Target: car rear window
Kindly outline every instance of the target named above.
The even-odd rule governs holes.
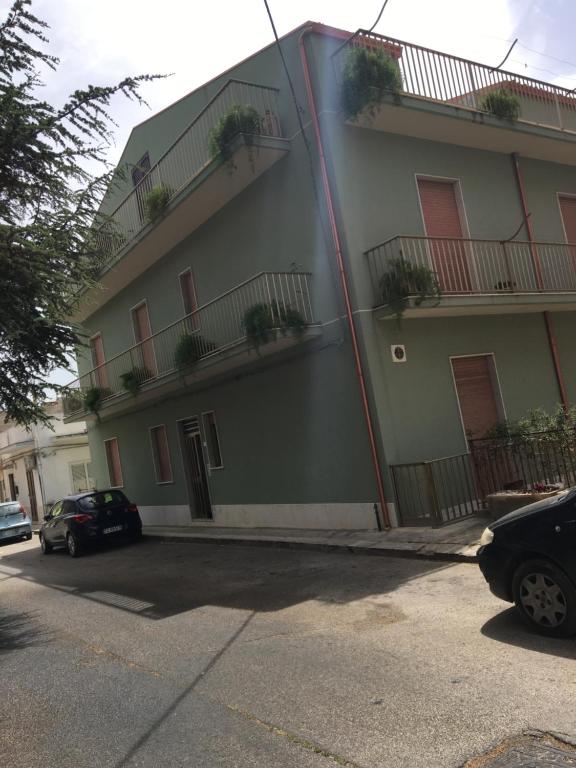
[[[21,510],[20,505],[17,501],[16,503],[0,504],[0,517],[2,517],[20,512]]]
[[[97,509],[108,508],[126,505],[128,503],[126,497],[121,491],[112,490],[92,494],[78,499],[78,504],[80,508],[86,511]]]

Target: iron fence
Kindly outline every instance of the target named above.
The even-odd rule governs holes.
[[[164,187],[171,200],[214,159],[209,146],[211,132],[233,106],[252,106],[260,115],[259,135],[278,137],[282,136],[279,118],[278,89],[231,79],[214,96],[158,161],[142,178],[134,188],[105,220],[96,232],[96,242],[102,258],[98,268],[103,268],[121,250],[134,239],[149,222],[146,215],[146,199],[149,192],[156,187]]]
[[[347,55],[351,48],[360,47],[384,50],[396,61],[402,80],[402,93],[425,99],[479,111],[487,111],[484,100],[489,93],[501,87],[515,94],[519,102],[519,120],[571,132],[576,132],[576,97],[571,90],[552,83],[535,79],[399,40],[363,30],[359,30],[336,51],[333,57],[337,79],[341,81]]]
[[[530,433],[519,437],[474,439],[469,442],[476,480],[482,498],[495,492],[509,490],[532,489],[544,486],[564,485],[568,487],[576,484],[576,433],[571,430],[550,430]]]
[[[490,294],[572,292],[576,292],[576,244],[517,241],[507,241],[416,236],[397,236],[386,241],[366,252],[376,305],[387,303],[387,296],[383,294],[382,281],[383,276],[396,270],[400,261],[405,262],[414,267],[425,267],[435,275],[442,294]],[[418,285],[406,285],[410,293],[418,293]]]
[[[311,273],[297,272],[263,272],[228,291],[172,324],[82,375],[68,386],[73,390],[63,401],[65,416],[72,416],[86,412],[85,393],[94,388],[101,390],[103,403],[127,391],[123,377],[130,373],[136,381],[136,388],[155,382],[178,370],[177,351],[182,338],[194,337],[193,350],[198,361],[215,357],[247,340],[244,322],[245,312],[259,303],[274,308],[280,317],[287,315],[287,310],[296,310],[307,325],[313,323],[313,317],[309,282]]]
[[[429,461],[392,465],[391,470],[400,525],[407,526],[441,526],[470,516],[481,510],[482,505],[476,487],[474,469],[469,452]]]

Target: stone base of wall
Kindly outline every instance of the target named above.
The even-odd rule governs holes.
[[[319,503],[317,504],[264,504],[242,505],[214,505],[213,510],[214,520],[195,520],[191,519],[189,506],[185,505],[151,506],[140,506],[140,513],[144,525],[157,526],[186,526],[211,525],[225,527],[254,528],[287,528],[329,530],[339,529],[346,530],[377,529],[373,503]],[[393,525],[397,525],[393,505],[389,505]]]

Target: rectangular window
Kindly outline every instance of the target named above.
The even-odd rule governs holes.
[[[117,438],[112,438],[104,441],[109,477],[110,486],[114,488],[123,487],[123,481],[118,442]]]
[[[161,425],[150,428],[150,432],[153,458],[157,483],[169,483],[173,481],[167,433],[165,425]]]
[[[199,315],[196,311],[198,307],[194,277],[191,269],[187,269],[179,275],[180,288],[182,297],[184,312],[187,317],[186,323],[188,331],[192,332],[199,329],[200,325],[200,319]]]
[[[78,462],[70,464],[70,468],[72,483],[72,492],[76,493],[92,489],[94,485],[91,473],[91,462]]]
[[[218,469],[223,467],[217,426],[214,411],[202,414],[203,425],[209,461],[210,469]]]
[[[92,363],[95,369],[96,377],[96,385],[102,388],[108,388],[108,380],[102,335],[99,333],[90,338],[90,344],[92,360]]]

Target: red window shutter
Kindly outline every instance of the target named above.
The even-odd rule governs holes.
[[[456,195],[456,187],[454,183],[434,180],[418,179],[418,186],[426,234],[431,238],[441,238],[430,242],[430,251],[432,259],[432,267],[436,273],[442,290],[447,293],[467,293],[472,289],[464,244],[458,242],[463,236],[463,232]]]
[[[96,370],[96,382],[99,387],[106,388],[109,386],[102,338],[101,334],[98,334],[91,338],[90,341],[92,360],[93,365]]]
[[[452,359],[452,364],[462,419],[467,437],[472,439],[484,437],[486,433],[500,421],[497,399],[494,389],[491,368],[491,361],[488,356],[472,356]]]
[[[106,456],[107,460],[110,483],[111,487],[123,487],[123,481],[119,450],[118,442],[116,438],[113,438],[105,441]]]
[[[163,424],[151,429],[151,436],[157,482],[172,482],[172,473],[166,428]]]
[[[148,374],[147,378],[156,376],[157,372],[154,344],[153,340],[147,341],[152,335],[147,303],[143,303],[132,311],[134,330],[137,343],[140,344],[139,349],[141,360],[141,366],[146,370]]]
[[[576,243],[576,197],[561,196],[559,199],[561,211],[566,237],[566,241],[569,243]]]

